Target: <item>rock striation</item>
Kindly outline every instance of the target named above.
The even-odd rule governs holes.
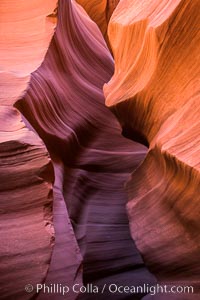
[[[83,9],[73,1],[60,1],[58,11],[58,22],[56,31],[41,67],[32,74],[29,86],[24,97],[17,102],[16,106],[34,128],[45,143],[53,161],[55,170],[55,189],[64,199],[76,239],[80,248],[83,259],[83,280],[84,284],[93,283],[101,287],[105,283],[115,281],[122,285],[130,284],[133,280],[136,284],[142,281],[149,283],[154,283],[155,279],[146,268],[141,257],[130,236],[127,216],[125,209],[127,198],[124,185],[133,169],[137,168],[146,155],[146,147],[128,140],[121,135],[121,129],[117,120],[105,105],[102,87],[109,80],[113,73],[113,60],[98,28],[89,18]],[[64,275],[68,286],[72,287],[76,279],[72,266],[74,252],[72,240],[68,246],[69,251],[65,252],[65,258],[57,256],[57,264],[62,258],[71,266]],[[106,297],[121,299],[121,295],[111,295],[107,290],[102,299]],[[80,299],[87,299],[95,296],[88,294],[80,294]],[[78,297],[75,293],[71,295],[67,294],[66,299]],[[64,233],[64,226],[60,223],[60,231]],[[60,295],[54,295],[58,300]],[[80,268],[75,270],[80,273]]]
[[[119,0],[94,0],[90,1],[84,0],[77,0],[76,2],[80,4],[84,9],[93,21],[97,24],[101,31],[107,43],[110,43],[108,42],[107,33],[107,29],[110,18],[114,10],[119,2]]]
[[[16,3],[2,0],[0,4],[0,55],[1,59],[0,80],[0,220],[1,224],[0,235],[1,239],[0,252],[0,299],[30,299],[30,294],[25,291],[25,286],[29,284],[35,285],[44,281],[48,272],[54,241],[54,232],[52,216],[52,184],[54,180],[53,168],[46,148],[40,138],[26,127],[19,112],[12,106],[19,97],[25,92],[31,73],[41,64],[54,31],[55,24],[48,20],[48,16],[56,6],[56,1],[24,1],[20,0]]]
[[[98,299],[199,300],[200,250],[199,228],[200,178],[199,170],[200,132],[199,80],[200,76],[199,1],[175,0],[110,0],[106,1],[64,0],[40,0],[24,1],[2,0],[0,4],[0,52],[1,58],[0,81],[0,199],[1,244],[0,249],[0,299],[79,300]],[[122,293],[111,293],[108,288],[111,283],[121,286],[155,285],[159,283],[171,286],[194,286],[194,294],[151,294],[146,291],[138,294]],[[70,290],[64,295],[55,288],[49,293],[43,289],[36,294],[36,284],[67,286]],[[97,286],[100,292],[106,283],[105,292],[91,293],[92,286]],[[89,287],[86,292],[77,291],[83,284]]]
[[[108,35],[115,61],[115,71],[113,77],[104,87],[107,105],[112,108],[119,120],[123,129],[123,133],[131,139],[136,140],[139,134],[144,144],[149,145],[149,151],[144,161],[133,174],[127,186],[129,197],[127,208],[132,236],[144,258],[145,262],[160,281],[199,284],[199,278],[200,270],[198,262],[200,258],[199,219],[199,188],[200,184],[199,163],[200,144],[199,133],[200,126],[199,119],[200,114],[199,99],[200,88],[199,84],[200,74],[199,61],[200,57],[199,46],[199,1],[140,1],[121,0],[112,16],[108,28]]]

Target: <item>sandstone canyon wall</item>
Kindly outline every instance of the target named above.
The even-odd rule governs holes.
[[[147,156],[142,164],[133,174],[127,186],[130,200],[127,206],[132,236],[151,271],[161,280],[167,281],[190,282],[199,286],[199,261],[200,257],[199,220],[199,193],[200,189],[199,164],[199,131],[200,127],[199,120],[200,107],[199,102],[200,55],[199,48],[199,1],[151,1],[151,3],[138,1],[121,1],[111,18],[108,30],[108,34],[115,61],[115,72],[112,78],[104,87],[107,105],[111,107],[122,125],[124,134],[134,140],[136,133],[140,132],[149,147]]]
[[[0,207],[1,240],[0,249],[0,299],[38,299],[42,300],[79,299],[127,299],[186,300],[199,299],[200,254],[199,215],[200,176],[199,172],[200,130],[199,80],[200,76],[199,1],[173,0],[148,1],[138,0],[102,1],[70,0],[29,0],[2,0],[0,4],[0,57]],[[158,293],[154,295],[144,291],[137,294],[109,292],[108,286],[113,283],[119,286],[129,286],[166,284],[170,286],[190,285],[194,286],[194,294],[168,294]],[[80,286],[90,284],[98,286],[100,290],[106,285],[104,293],[77,293],[71,288],[76,284]],[[64,295],[55,290],[49,293],[42,290],[38,294],[36,284],[68,286],[70,291]]]

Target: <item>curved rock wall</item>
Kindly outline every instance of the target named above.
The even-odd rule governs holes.
[[[34,285],[44,281],[48,272],[54,241],[54,230],[52,222],[52,185],[54,178],[53,170],[47,150],[40,138],[26,127],[19,112],[12,106],[15,102],[24,92],[27,87],[31,72],[38,68],[44,57],[53,33],[55,25],[47,17],[56,6],[56,1],[26,1],[20,0],[16,2],[1,0],[0,5],[0,54],[1,58],[0,75],[0,221],[1,225],[0,234],[1,241],[0,250],[0,299],[30,299],[30,294],[25,292],[25,285],[30,284]]]
[[[160,280],[171,282],[175,281],[199,284],[199,251],[200,247],[199,230],[199,188],[200,184],[199,167],[199,155],[200,149],[199,130],[200,126],[199,121],[200,112],[199,107],[199,86],[200,70],[198,62],[200,58],[199,45],[199,1],[155,1],[147,2],[122,0],[112,15],[108,30],[109,38],[115,61],[115,71],[113,77],[104,87],[107,105],[112,107],[122,126],[124,134],[133,140],[137,139],[138,131],[149,146],[149,151],[146,158],[142,164],[133,174],[128,184],[129,201],[127,208],[132,236],[150,269]]]
[[[16,6],[13,0],[0,2],[1,17],[0,45],[1,63],[0,78],[1,82],[0,107],[0,199],[1,231],[0,299],[38,299],[42,300],[79,299],[126,299],[187,300],[198,299],[200,246],[199,233],[199,188],[200,184],[199,169],[199,117],[200,113],[199,92],[199,1],[174,0],[150,1],[132,0],[110,1],[59,0],[61,1],[20,0]],[[107,287],[103,293],[73,293],[73,284],[81,285],[91,283],[102,289],[105,283],[123,286],[153,285],[158,283],[172,285],[193,285],[196,293],[176,295],[151,294],[110,293]],[[39,284],[68,286],[71,290],[64,295],[55,291],[48,293],[42,291],[36,294],[35,286]],[[25,284],[33,284],[34,290],[27,293],[24,289]]]
[[[76,2],[80,4],[84,9],[90,17],[99,27],[102,33],[106,40],[107,42],[107,27],[111,16],[114,10],[119,2],[119,0],[94,0],[90,1],[84,0],[77,0]]]
[[[57,182],[55,188],[64,198],[75,235],[83,257],[83,283],[92,283],[102,287],[105,282],[112,282],[118,273],[117,282],[125,285],[134,280],[135,284],[143,280],[148,283],[152,283],[156,280],[147,270],[139,253],[130,237],[128,222],[125,210],[125,204],[127,200],[124,185],[133,169],[137,167],[144,158],[147,148],[122,137],[119,124],[109,109],[105,107],[102,87],[105,82],[109,80],[113,73],[113,60],[98,28],[87,16],[81,7],[74,2],[60,1],[58,15],[58,23],[56,31],[45,58],[40,68],[32,74],[31,81],[25,97],[17,102],[16,106],[29,121],[45,143],[54,163]],[[75,282],[69,268],[65,275],[68,279],[67,284],[71,287]],[[73,261],[71,252],[64,257],[69,264]],[[86,294],[79,297],[86,299],[95,295]],[[113,297],[107,292],[102,297]],[[77,294],[69,295],[65,296],[75,298]],[[60,225],[60,231],[64,231],[64,226]],[[69,246],[73,250],[71,242]],[[58,255],[57,261],[61,260]]]

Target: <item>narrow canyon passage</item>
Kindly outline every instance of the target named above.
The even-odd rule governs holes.
[[[28,90],[23,98],[17,102],[16,106],[43,140],[50,154],[55,166],[56,184],[54,201],[60,201],[60,205],[65,209],[61,201],[65,201],[69,215],[83,258],[83,282],[96,284],[100,287],[105,283],[114,283],[122,285],[136,285],[147,283],[152,284],[156,281],[146,268],[141,257],[132,240],[129,231],[128,218],[125,209],[127,198],[124,186],[130,175],[144,159],[147,151],[146,147],[138,143],[130,141],[121,135],[121,128],[115,117],[105,105],[102,89],[103,84],[109,80],[113,73],[113,60],[96,25],[89,20],[77,6],[68,1],[60,1],[57,29],[41,67],[32,74]],[[63,276],[70,277],[69,272],[57,269],[63,264],[58,260],[73,266],[72,260],[73,253],[69,252],[64,253],[64,241],[60,244],[62,256],[53,254],[53,261],[56,272],[62,271]],[[59,215],[54,220],[56,229],[63,237],[73,249],[77,251],[75,239],[71,231],[72,241],[61,233],[66,230],[66,223],[60,224]],[[127,299],[131,296],[111,294],[108,290],[110,299]],[[51,276],[55,278],[51,265],[47,280],[52,281]],[[95,295],[82,294],[79,299],[87,299]],[[102,295],[98,294],[95,299],[106,299],[106,292]],[[141,299],[143,295],[139,295],[134,299]],[[76,271],[79,266],[77,260]],[[55,299],[60,299],[58,294]],[[70,233],[66,231],[66,235]]]
[[[0,300],[107,300],[111,299],[172,300],[199,300],[200,286],[200,113],[200,41],[199,18],[200,0],[76,0],[0,0],[0,241]]]

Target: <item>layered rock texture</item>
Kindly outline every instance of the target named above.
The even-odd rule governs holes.
[[[124,134],[134,140],[136,133],[140,132],[144,140],[149,146],[148,154],[144,161],[134,173],[128,184],[129,201],[127,206],[132,236],[151,271],[161,280],[167,281],[190,282],[199,284],[200,267],[199,263],[200,255],[199,222],[200,178],[199,174],[200,132],[199,118],[200,114],[199,97],[200,85],[199,87],[200,72],[199,61],[200,57],[199,46],[199,13],[200,5],[199,1],[137,1],[121,1],[112,16],[108,29],[108,33],[115,61],[115,72],[111,80],[104,87],[107,105],[112,107],[122,125]]]
[[[57,182],[55,186],[57,192],[63,195],[73,227],[74,233],[79,245],[83,259],[83,283],[94,283],[100,287],[105,283],[115,280],[125,286],[133,281],[137,284],[143,280],[148,283],[154,283],[155,280],[145,267],[143,261],[130,236],[127,216],[125,210],[125,205],[127,198],[124,186],[129,174],[135,169],[144,158],[146,151],[146,147],[123,138],[119,124],[112,113],[105,107],[102,86],[109,80],[113,73],[113,59],[109,52],[98,28],[87,16],[83,9],[74,2],[62,1],[59,7],[57,28],[54,36],[42,65],[37,71],[32,74],[31,81],[25,97],[17,102],[16,106],[29,121],[45,143],[54,163]],[[62,260],[68,261],[71,266],[73,252],[66,253]],[[68,285],[72,286],[70,278],[74,278],[76,274],[70,276],[67,269],[64,278],[69,277]],[[80,295],[80,298],[95,297],[88,295]],[[106,298],[106,292],[102,297]],[[75,293],[72,297],[78,297]],[[60,231],[64,230],[62,225]],[[58,255],[57,260],[61,259]]]
[[[54,230],[52,222],[52,184],[54,180],[53,168],[45,145],[37,135],[26,127],[19,112],[12,106],[15,102],[25,91],[31,72],[38,68],[43,60],[53,33],[55,25],[47,17],[56,6],[56,1],[17,1],[6,1],[2,0],[0,4],[0,55],[1,59],[0,82],[0,224],[0,235],[1,239],[0,252],[0,299],[30,299],[30,294],[25,292],[25,285],[41,283],[45,280],[49,267],[54,241]]]
[[[90,1],[84,0],[77,0],[76,2],[80,4],[85,10],[93,21],[97,24],[100,29],[106,40],[107,42],[107,27],[111,16],[114,10],[119,2],[119,0],[94,0]]]
[[[66,0],[54,1],[26,0],[12,1],[2,0],[0,4],[1,17],[0,44],[1,63],[0,78],[0,214],[1,218],[0,273],[0,299],[38,299],[42,300],[83,299],[157,299],[199,299],[200,253],[199,189],[200,185],[199,162],[200,143],[199,66],[199,1],[173,0],[147,1],[139,0],[103,1]],[[153,286],[159,283],[171,286],[194,286],[194,294],[167,294],[159,293],[152,295],[146,290],[136,294],[121,292],[111,293],[108,288],[111,283],[120,286]],[[83,284],[97,285],[99,292],[77,292]],[[43,284],[54,289],[37,291],[36,284]],[[61,290],[62,285],[70,288],[64,295]]]

